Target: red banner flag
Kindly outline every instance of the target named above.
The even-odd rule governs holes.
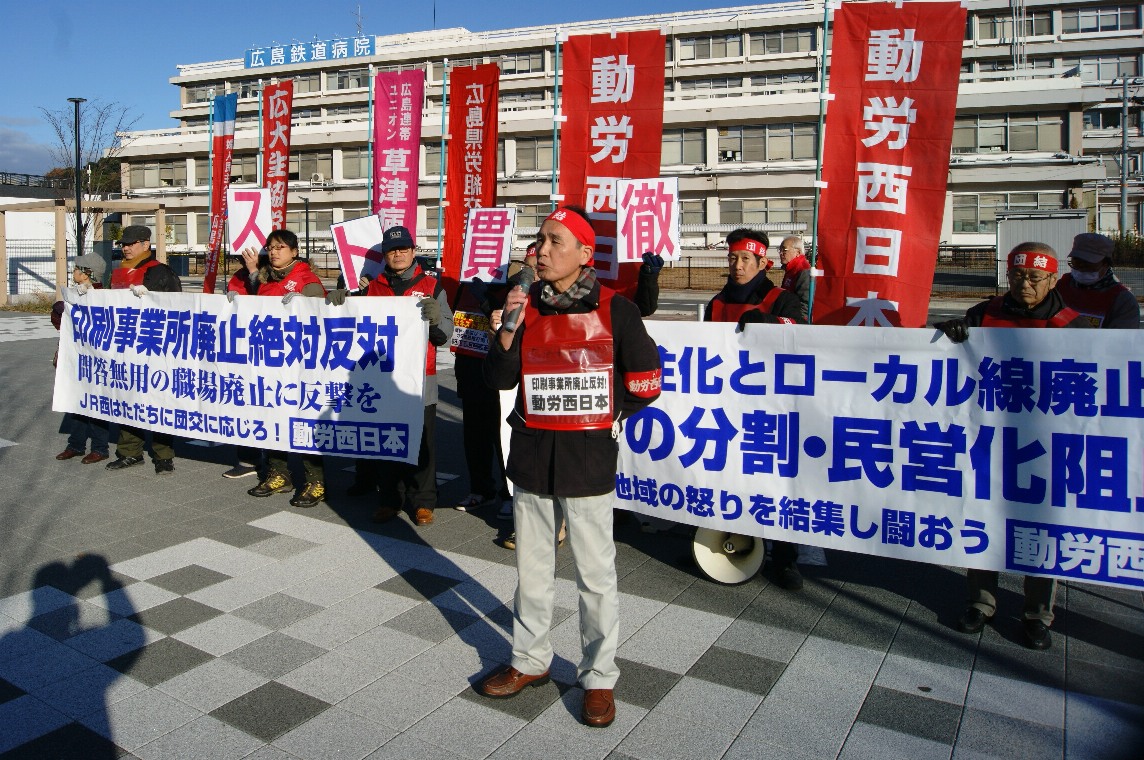
[[[559,188],[564,204],[583,205],[589,213],[596,235],[595,265],[599,278],[629,297],[634,295],[639,266],[627,264],[621,269],[616,259],[616,180],[658,177],[662,152],[665,38],[658,30],[570,37],[563,47],[563,85],[561,111],[567,117],[560,139]]]
[[[966,16],[966,9],[958,3],[844,3],[835,16],[830,84],[831,101],[827,113],[823,176],[826,186],[822,193],[818,224],[819,266],[825,274],[818,280],[813,308],[814,322],[821,324],[921,327],[926,321],[942,222]]]
[[[495,206],[497,165],[499,69],[495,63],[470,67],[456,68],[450,72],[449,95],[448,147],[444,244],[442,263],[443,285],[452,298],[458,285],[467,212],[471,209]]]
[[[267,86],[263,92],[263,151],[262,168],[263,186],[270,191],[271,209],[271,224],[273,229],[284,229],[287,200],[293,85],[293,80],[287,80],[276,85]]]
[[[220,261],[226,215],[226,195],[229,188],[232,163],[234,134],[237,105],[237,92],[214,98],[213,135],[211,147],[212,163],[212,182],[209,239],[204,271],[203,293],[214,293]]]
[[[379,216],[384,230],[394,226],[405,226],[416,241],[417,196],[420,168],[420,140],[425,73],[421,69],[402,72],[380,72],[375,76],[374,93],[374,130],[372,212]]]

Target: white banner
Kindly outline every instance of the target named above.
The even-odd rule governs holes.
[[[663,396],[624,424],[617,481],[617,507],[711,529],[923,562],[1025,573],[1144,588],[1144,336],[1135,331],[972,329],[969,341],[959,346],[930,329],[855,330],[847,327],[751,325],[741,334],[730,324],[648,322],[663,358]]]
[[[490,283],[504,283],[507,278],[507,269],[510,259],[516,213],[516,208],[496,207],[492,208],[469,208],[467,215],[459,281],[470,282],[476,279]]]
[[[228,241],[232,251],[236,254],[249,247],[259,250],[265,246],[268,235],[273,229],[271,219],[272,204],[269,189],[237,189],[229,188],[227,192],[227,215]]]
[[[330,227],[342,272],[348,289],[357,289],[360,279],[363,275],[375,280],[384,269],[384,256],[381,252],[384,236],[380,216],[371,215],[333,224]]]
[[[328,306],[320,299],[299,297],[284,305],[277,297],[237,297],[233,305],[222,295],[148,293],[138,298],[126,290],[93,290],[80,297],[72,288],[62,325],[53,403],[54,411],[72,412],[185,437],[287,451],[416,462],[423,426],[422,401],[428,329],[413,298],[353,298],[340,307]]]
[[[627,180],[623,179],[616,181],[617,233],[616,246],[617,260],[623,263],[642,261],[643,253],[650,252],[663,257],[666,262],[680,259],[680,214],[678,177]]]

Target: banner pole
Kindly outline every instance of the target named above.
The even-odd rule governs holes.
[[[370,64],[368,68],[369,89],[367,129],[367,206],[371,214],[378,212],[374,207],[374,176],[373,169],[374,133],[375,79],[374,65]]]
[[[446,109],[448,98],[448,58],[444,58],[443,64],[440,151],[438,210],[436,267],[439,271],[442,265],[443,243],[443,208],[445,171],[447,166],[446,155]]]
[[[553,134],[551,188],[551,196],[555,196],[558,191],[559,139],[559,123],[558,119],[560,102],[560,79],[561,69],[560,65],[561,37],[560,27],[556,27],[555,31],[554,62],[555,75],[553,113]],[[557,204],[556,200],[551,200],[551,209],[555,210]]]
[[[204,269],[206,266],[206,258],[211,255],[209,243],[211,216],[213,205],[213,170],[214,156],[213,129],[215,113],[215,103],[214,88],[209,88],[208,97],[210,101],[210,106],[208,118],[208,194],[207,205],[208,227],[208,237],[206,243],[206,255],[204,259]]]
[[[825,113],[826,107],[826,84],[827,46],[830,4],[829,0],[823,0],[824,7],[820,53],[820,63],[818,87],[819,97],[819,108],[817,132],[816,169],[812,218],[812,228],[813,242],[810,253],[810,262],[812,270],[817,269],[819,235],[818,230],[819,212],[823,166]],[[816,279],[811,271],[808,312],[808,322],[813,323],[813,311]]]
[[[263,115],[264,88],[263,81],[260,77],[258,80],[258,143],[257,180],[258,187],[265,187],[263,172],[264,150]]]

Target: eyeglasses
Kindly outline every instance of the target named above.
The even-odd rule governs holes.
[[[1008,273],[1008,277],[1012,280],[1019,282],[1027,282],[1035,286],[1040,284],[1050,279],[1052,274],[1034,275],[1023,270],[1013,270]]]
[[[274,245],[268,246],[268,250],[270,251],[293,250],[287,245]]]

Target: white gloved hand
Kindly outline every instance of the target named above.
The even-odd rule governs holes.
[[[233,304],[238,294],[237,292],[232,290],[233,291],[228,291],[226,295],[229,303]]]
[[[147,288],[143,285],[131,285],[130,288],[130,292],[137,297],[141,297],[145,294],[149,292]]]
[[[288,304],[294,299],[303,295],[299,292],[290,292],[283,296],[282,301],[283,305]]]
[[[82,282],[78,283],[74,286],[78,294],[82,296],[87,294],[91,287],[88,282]]]

